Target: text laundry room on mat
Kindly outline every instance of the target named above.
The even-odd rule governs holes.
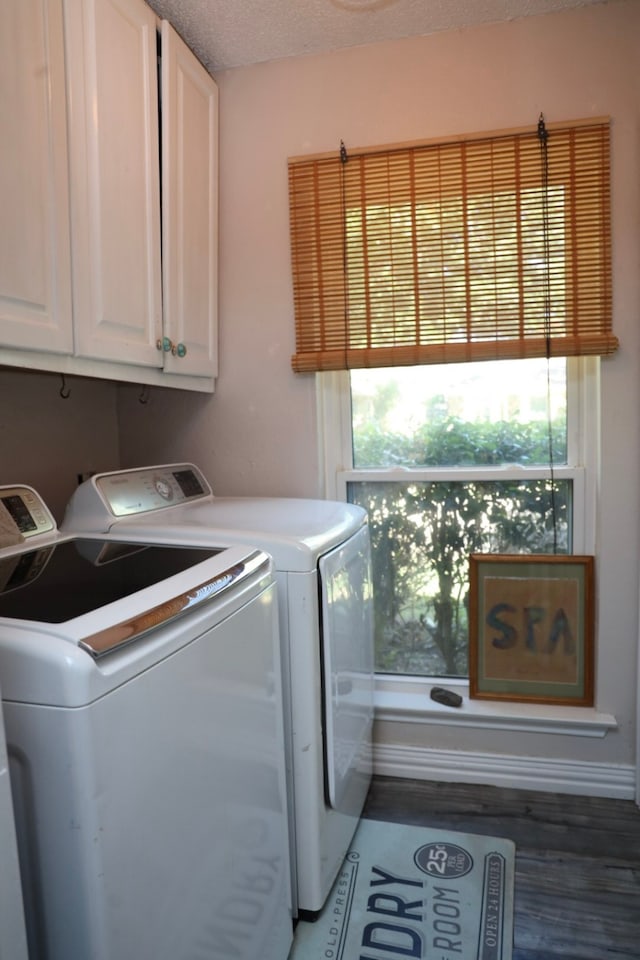
[[[315,922],[300,921],[289,960],[369,960],[410,958],[440,960],[512,960],[515,845],[510,840],[371,820],[362,820],[322,913]]]

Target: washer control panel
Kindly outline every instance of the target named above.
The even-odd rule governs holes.
[[[23,539],[54,531],[56,527],[54,519],[38,493],[31,487],[24,485],[15,485],[13,486],[0,486],[0,504],[3,508],[0,513],[6,520],[6,513]]]

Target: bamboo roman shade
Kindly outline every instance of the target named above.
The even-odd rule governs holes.
[[[556,355],[610,354],[618,347],[611,326],[609,122],[594,121],[548,128],[545,149],[536,129],[462,140],[393,147],[289,160],[290,220],[297,351],[291,362],[297,372]]]

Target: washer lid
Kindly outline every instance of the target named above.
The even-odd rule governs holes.
[[[124,683],[130,681],[237,614],[273,587],[273,568],[269,556],[249,546],[204,549],[164,550],[161,544],[133,544],[134,552],[110,559],[124,547],[133,546],[118,540],[70,538],[59,553],[62,558],[72,550],[77,554],[68,565],[61,563],[59,578],[56,574],[56,551],[13,569],[0,594],[0,672],[5,700],[69,707],[85,706]],[[56,608],[58,592],[77,595],[74,602],[90,609],[65,621],[58,619],[70,611]],[[30,615],[28,598],[45,597],[33,607],[42,618],[49,603],[49,620],[21,619]],[[69,569],[85,566],[93,568],[87,580],[70,578]],[[124,583],[102,589],[102,573],[112,581],[119,566]],[[169,568],[164,559],[179,556],[172,575],[165,576]],[[32,551],[21,550],[14,555],[18,563]],[[145,559],[159,557],[160,568]]]
[[[170,546],[119,541],[72,538],[0,558],[0,618],[34,621],[51,624],[65,622],[133,594],[218,554],[222,551],[218,548]]]

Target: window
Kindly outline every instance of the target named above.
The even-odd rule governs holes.
[[[592,553],[594,492],[590,479],[597,406],[597,360],[532,360],[364,370],[319,376],[328,495],[360,504],[368,511],[372,539],[377,672],[450,677],[467,676],[467,635],[468,554],[472,552]]]
[[[295,371],[317,371],[327,493],[359,502],[368,510],[373,534],[378,671],[461,677],[467,673],[466,566],[469,552],[585,552],[593,549],[594,481],[598,357],[615,352],[617,341],[611,330],[611,291],[608,121],[592,120],[546,129],[541,117],[537,129],[416,145],[384,147],[289,161],[292,264],[296,321]]]

